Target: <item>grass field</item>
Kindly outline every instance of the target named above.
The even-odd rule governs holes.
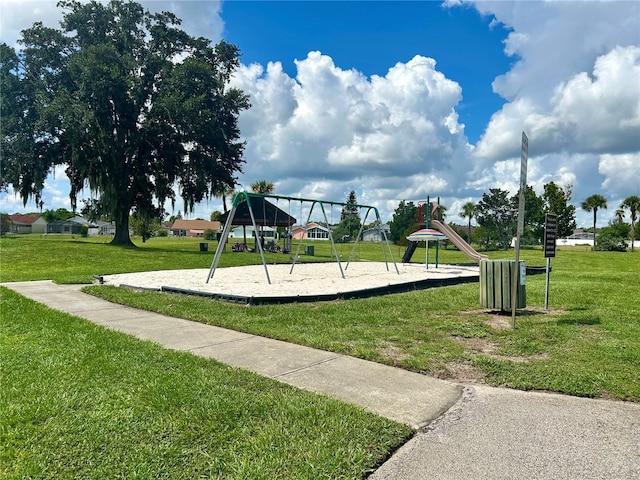
[[[0,334],[0,479],[48,478],[52,479],[159,478],[184,479],[205,478],[254,479],[301,478],[363,478],[411,435],[411,429],[329,398],[298,390],[280,383],[206,359],[164,348],[47,308],[1,287],[2,327]]]
[[[187,471],[236,478],[307,478],[307,474],[329,478],[361,478],[410,434],[404,428],[388,422],[372,428],[370,419],[337,402],[307,409],[306,404],[325,401],[250,375],[233,381],[226,367],[134,340],[50,310],[2,289],[2,384],[13,388],[2,388],[2,466],[8,478],[18,478],[28,471],[34,477],[58,477],[40,469],[48,460],[63,461],[53,445],[66,434],[61,422],[79,427],[68,432],[68,447],[91,465],[107,462],[111,472],[122,471],[135,477],[137,465],[150,469],[138,474],[143,477],[162,468],[153,462],[156,456],[168,455],[167,463]],[[591,252],[587,247],[560,248],[552,262],[550,311],[544,312],[544,274],[527,277],[527,308],[519,313],[515,331],[509,327],[510,317],[480,310],[477,283],[351,301],[245,307],[211,300],[93,285],[85,289],[103,298],[180,317],[360,357],[444,378],[531,390],[545,390],[590,397],[600,397],[640,402],[640,253]],[[0,238],[0,281],[51,279],[60,282],[89,283],[92,275],[134,271],[210,267],[215,243],[209,242],[210,253],[200,253],[195,239],[153,239],[137,248],[118,248],[95,239],[26,236]],[[273,436],[280,425],[292,425],[280,430],[278,457],[254,472],[243,470],[259,449],[270,448],[265,442],[239,448],[247,455],[233,455],[225,450],[234,449],[244,436]],[[333,428],[354,451],[346,465],[327,451],[316,451],[324,440],[284,439],[309,435],[320,438]],[[216,429],[203,425],[205,413],[222,407],[233,420],[222,428],[230,434],[215,438],[203,449],[199,443]],[[120,425],[126,426],[118,438],[126,445],[104,460],[84,439],[109,446]],[[220,266],[261,262],[257,254],[223,254]],[[382,260],[380,246],[362,245],[356,252],[360,259]],[[300,457],[288,462],[289,455],[311,455],[307,449],[315,452],[308,461],[321,471],[294,470]],[[275,418],[260,434],[245,429],[266,412]],[[456,251],[439,249],[440,263],[467,262],[467,258]],[[522,250],[521,257],[530,265],[545,265],[541,250]],[[208,403],[193,403],[188,390],[215,392]],[[329,246],[316,244],[316,256],[304,260],[332,260]],[[46,455],[35,460],[26,445],[49,445]],[[238,405],[220,406],[221,398],[236,392]],[[265,400],[258,406],[245,400],[264,390]],[[491,258],[513,258],[513,252],[489,252]],[[219,451],[224,465],[203,458]],[[352,418],[342,430],[332,424],[346,416]],[[361,430],[373,430],[363,444],[357,443]],[[179,431],[184,434],[174,452],[170,447]],[[268,262],[287,261],[287,256],[273,254]],[[109,433],[97,438],[100,429],[106,418]],[[133,454],[139,444],[145,453],[142,460]],[[339,255],[348,255],[350,245],[339,246]],[[341,452],[345,446],[336,442],[329,448]],[[303,427],[292,427],[302,418],[309,418]],[[403,249],[392,247],[397,261]],[[113,369],[98,368],[113,361]],[[63,477],[85,476],[66,472]],[[414,258],[424,258],[423,248]],[[178,387],[188,378],[185,389]]]
[[[0,478],[185,478],[273,479],[310,478],[360,479],[370,473],[413,434],[412,429],[335,400],[290,387],[240,369],[231,368],[214,361],[162,348],[40,305],[4,288],[0,288]],[[198,253],[198,243],[187,240],[134,249],[115,248],[96,239],[27,236],[0,238],[0,281],[52,278],[70,282],[89,282],[93,273],[159,268],[200,267],[211,262],[211,255]]]

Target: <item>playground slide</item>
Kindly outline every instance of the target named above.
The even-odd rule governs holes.
[[[409,241],[409,242],[406,249],[402,259],[403,264],[404,263],[409,263],[413,255],[416,250],[418,243],[418,242]]]
[[[472,259],[478,262],[483,259],[488,259],[487,256],[479,253],[474,249],[461,237],[449,226],[437,220],[431,220],[429,226],[438,230],[447,236],[448,240],[452,242],[458,249]]]

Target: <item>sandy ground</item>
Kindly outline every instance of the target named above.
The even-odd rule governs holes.
[[[222,268],[216,269],[212,278],[207,284],[209,269],[170,270],[111,275],[106,275],[102,278],[105,284],[158,289],[163,286],[218,294],[261,297],[331,294],[406,283],[429,279],[475,276],[479,275],[479,268],[475,266],[440,265],[436,268],[432,263],[428,268],[423,264],[397,264],[398,274],[392,262],[388,264],[388,271],[385,262],[352,262],[346,269],[346,263],[342,264],[344,279],[337,263],[296,264],[291,272],[291,264],[267,265],[270,282],[268,282],[264,265]]]

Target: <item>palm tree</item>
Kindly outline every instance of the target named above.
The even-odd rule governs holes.
[[[476,213],[476,205],[473,201],[468,201],[462,206],[462,210],[459,215],[463,218],[468,218],[468,239],[469,245],[471,242],[471,220],[475,217]]]
[[[640,197],[633,195],[628,197],[622,202],[621,207],[629,210],[632,228],[631,232],[632,236],[632,241],[631,248],[632,252],[634,251],[635,233],[635,223],[637,220],[637,215],[640,210]]]
[[[252,192],[256,193],[267,194],[274,192],[274,184],[265,180],[260,180],[251,184],[251,188]]]
[[[227,197],[231,197],[233,202],[233,199],[235,195],[235,189],[231,187],[225,187],[216,194],[214,195],[216,198],[220,198],[222,199],[223,209],[223,213],[227,213],[228,211],[227,204],[227,200],[226,202]]]
[[[593,211],[593,231],[594,241],[593,248],[595,251],[596,243],[596,227],[597,213],[598,209],[603,208],[607,209],[607,201],[605,197],[599,194],[595,194],[590,196],[580,204],[582,209],[588,212]]]

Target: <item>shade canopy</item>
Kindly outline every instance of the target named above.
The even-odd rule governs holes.
[[[297,220],[284,211],[273,204],[260,197],[250,197],[251,208],[255,219],[256,226],[273,226],[290,227],[294,225]],[[249,204],[245,201],[237,205],[235,214],[232,221],[232,225],[253,225],[249,209]],[[225,225],[230,211],[220,216],[220,222]]]
[[[407,236],[407,240],[416,242],[423,241],[431,241],[446,240],[447,236],[437,230],[433,229],[421,229],[414,232]]]

